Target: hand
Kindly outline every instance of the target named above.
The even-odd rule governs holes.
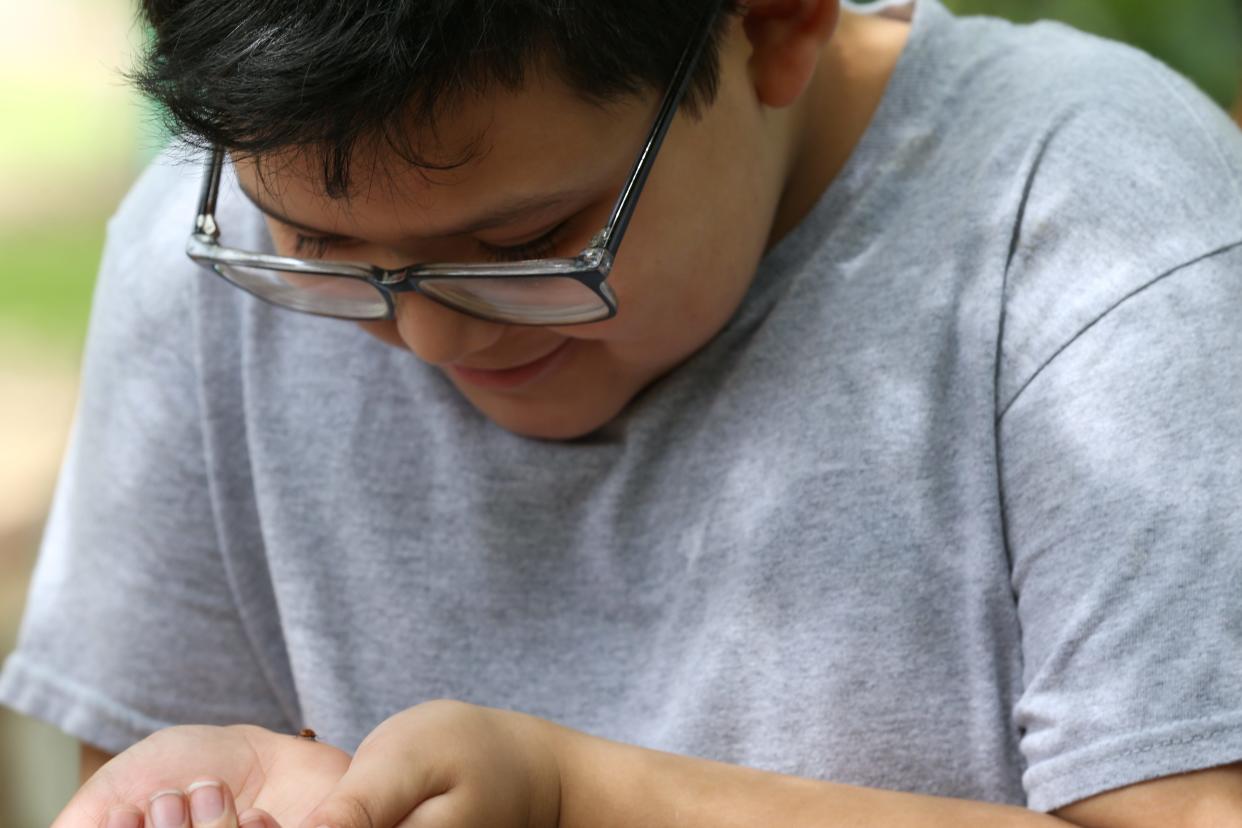
[[[187,808],[185,821],[174,828],[235,828],[240,817],[263,817],[253,825],[268,828],[297,824],[340,779],[349,765],[349,755],[332,746],[247,725],[225,727],[181,726],[158,731],[120,754],[103,766],[78,792],[54,822],[52,828],[108,828],[110,814],[140,814],[137,826],[161,828],[149,801],[152,794],[165,790],[184,791],[196,782],[206,780],[218,782],[227,808],[220,820],[193,821]],[[131,828],[136,825],[132,817],[128,823],[119,823]]]
[[[560,772],[555,746],[559,729],[550,723],[529,716],[450,701],[434,701],[411,708],[384,721],[364,739],[336,788],[297,825],[309,828],[558,828],[560,807]]]

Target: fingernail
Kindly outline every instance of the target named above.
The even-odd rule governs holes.
[[[152,820],[154,824],[153,828],[183,828],[186,823],[186,810],[184,798],[180,791],[162,791],[153,795],[150,802],[150,811]]]
[[[239,828],[247,828],[247,826],[265,826],[269,824],[269,820],[263,811],[253,810],[239,814]]]
[[[210,822],[218,819],[223,815],[225,807],[223,793],[219,784],[213,781],[194,782],[187,790],[190,795],[190,808],[194,822]]]
[[[110,813],[106,824],[106,828],[140,828],[141,824],[141,815],[132,811],[118,810]]]

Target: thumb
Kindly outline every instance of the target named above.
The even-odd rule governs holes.
[[[379,750],[378,745],[367,751],[365,743],[352,760],[346,772],[334,787],[300,824],[300,828],[395,828],[424,801],[447,790],[447,784],[437,787],[430,764],[416,756],[414,750]]]

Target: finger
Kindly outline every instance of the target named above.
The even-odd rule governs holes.
[[[228,787],[218,780],[206,779],[191,784],[187,789],[190,803],[190,815],[192,828],[237,828],[238,822],[234,800]]]
[[[360,749],[337,784],[300,824],[301,828],[394,828],[412,811],[428,798],[445,792],[449,786],[446,781],[434,779],[428,762],[420,760],[409,751],[364,750]]]
[[[178,789],[167,789],[155,792],[150,798],[147,804],[146,824],[151,828],[189,828],[189,814],[186,800],[184,794]]]
[[[112,810],[106,815],[102,824],[102,828],[143,828],[143,813],[132,806],[123,806]]]
[[[256,808],[252,808],[240,814],[238,820],[240,828],[281,828],[275,819],[265,811]]]

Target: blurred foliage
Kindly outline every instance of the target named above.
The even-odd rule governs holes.
[[[82,340],[106,219],[144,162],[143,146],[154,144],[149,129],[143,131],[137,97],[126,88],[121,73],[142,30],[133,23],[133,0],[40,0],[36,3],[8,3],[0,38],[0,198],[0,349],[0,362],[22,362],[51,350],[74,353]]]
[[[1235,99],[1242,70],[1242,0],[943,0],[957,14],[989,14],[1024,23],[1044,18],[1059,20],[1085,31],[1132,44],[1149,52],[1191,79],[1222,105],[1229,106]]]
[[[20,327],[26,332],[37,332],[40,337],[75,347],[85,332],[94,280],[105,234],[104,218],[80,218],[65,224],[48,223],[20,230],[0,229],[0,256],[3,260],[4,278],[0,279],[0,325],[7,323]]]

